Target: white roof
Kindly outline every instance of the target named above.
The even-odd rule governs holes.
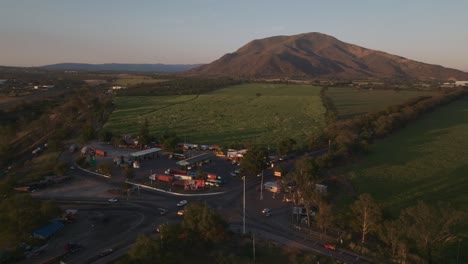
[[[160,148],[152,148],[148,149],[132,153],[131,156],[136,157],[144,156],[149,154],[156,153],[160,151],[162,151],[162,149]]]

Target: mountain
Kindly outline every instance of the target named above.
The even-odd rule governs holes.
[[[468,80],[468,73],[435,65],[415,61],[402,57],[379,51],[369,49],[343,42],[331,36],[319,33],[306,33],[292,36],[276,36],[263,39],[253,40],[233,53],[229,53],[211,63],[189,70],[187,74],[208,75],[221,75],[251,78],[310,78],[321,77],[350,79],[351,78],[373,78],[426,79],[446,80],[450,79],[463,80]]]
[[[48,69],[53,70],[69,70],[92,71],[107,71],[130,72],[179,72],[188,70],[195,67],[200,66],[200,64],[121,64],[115,63],[97,64],[75,63],[60,63],[56,64],[41,66],[40,68]]]

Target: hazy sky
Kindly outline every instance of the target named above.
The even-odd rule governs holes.
[[[234,0],[230,1],[216,0],[139,0],[73,0],[0,0],[0,65],[23,66],[33,66],[64,62],[105,63],[208,63],[229,52],[233,52],[251,40],[277,35],[291,35],[308,32],[319,32],[334,36],[342,41],[403,56],[411,59],[460,69],[468,71],[468,0],[327,0],[289,0]]]

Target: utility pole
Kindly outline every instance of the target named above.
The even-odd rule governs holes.
[[[460,249],[460,244],[462,240],[460,237],[458,240],[458,245],[457,260],[457,264],[459,263],[459,259]]]
[[[263,176],[264,172],[262,169],[261,175],[261,179],[260,194],[260,200],[263,200],[263,186],[264,174]]]
[[[254,264],[256,262],[256,258],[255,245],[255,235],[256,234],[252,233],[253,239],[253,260]]]
[[[243,232],[244,236],[246,232],[245,223],[245,215],[246,199],[245,193],[246,187],[246,176],[244,176],[242,177],[243,181]]]

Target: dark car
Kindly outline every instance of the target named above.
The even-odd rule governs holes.
[[[168,211],[168,210],[163,208],[159,208],[157,209],[160,215],[165,215]]]
[[[107,248],[109,249],[106,249],[102,251],[101,252],[99,255],[101,257],[107,256],[108,255],[112,253],[113,251],[113,249],[111,248]]]

